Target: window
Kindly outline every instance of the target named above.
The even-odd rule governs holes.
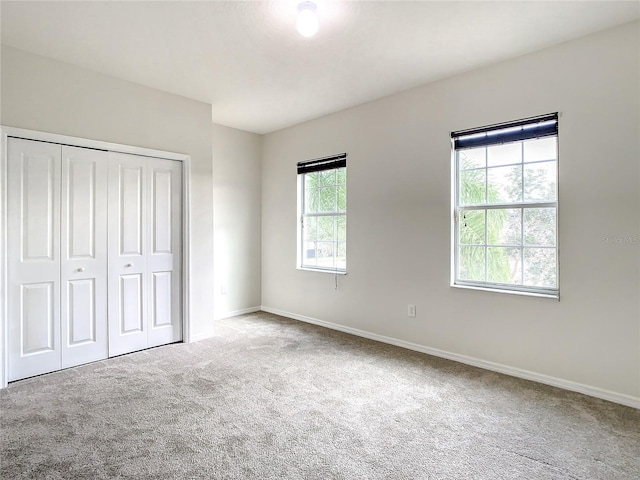
[[[346,224],[347,220],[346,205],[346,153],[334,156],[298,163],[297,167],[299,191],[298,195],[299,213],[298,246],[298,268],[310,269],[335,273],[346,273]]]
[[[557,242],[558,182],[558,162],[557,155],[558,117],[556,113],[539,117],[452,133],[454,160],[454,223],[453,232],[454,254],[452,278],[455,285],[543,294],[558,296],[558,249]]]

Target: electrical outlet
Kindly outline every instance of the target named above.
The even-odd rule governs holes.
[[[407,313],[408,317],[416,317],[416,306],[412,304],[409,304],[408,307]]]
[[[227,286],[225,285],[221,285],[221,295],[227,295],[228,293]]]

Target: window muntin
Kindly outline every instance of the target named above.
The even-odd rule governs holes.
[[[346,225],[347,221],[346,176],[346,153],[338,156],[298,163],[299,191],[299,217],[298,268],[341,273],[346,273]]]
[[[454,144],[454,245],[453,284],[503,290],[512,290],[558,296],[557,199],[557,114],[547,116],[464,132],[454,132],[452,136]]]

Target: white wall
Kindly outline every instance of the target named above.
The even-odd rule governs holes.
[[[191,298],[192,334],[198,336],[213,330],[213,246],[211,112],[209,105],[89,71],[43,57],[4,46],[2,52],[0,121],[2,125],[168,151],[191,155],[191,188],[192,198],[191,221]]]
[[[607,244],[602,237],[640,237],[640,119],[640,37],[638,22],[385,98],[264,136],[263,154],[262,213],[262,305],[268,308],[321,320],[582,385],[634,402],[640,400],[640,244]],[[450,131],[560,111],[559,157],[560,187],[559,223],[561,300],[450,288]],[[296,270],[296,161],[348,151],[348,275],[339,278],[339,288],[335,291],[333,275]],[[407,303],[417,304],[417,318],[406,317]]]
[[[261,158],[262,136],[214,124],[212,132],[213,152],[214,249],[214,312],[216,318],[227,317],[251,309],[259,309],[261,302]],[[222,293],[223,287],[227,293]]]

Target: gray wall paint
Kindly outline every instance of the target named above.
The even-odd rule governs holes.
[[[192,334],[197,335],[211,331],[213,327],[213,248],[211,111],[209,105],[120,80],[29,53],[3,46],[0,121],[3,125],[180,153],[191,155],[192,228],[191,235],[191,292]]]
[[[248,308],[258,308],[261,304],[261,160],[262,136],[214,124],[212,131],[213,157],[214,245],[214,310],[216,318],[225,317]],[[222,295],[223,286],[227,293]]]
[[[640,245],[605,243],[602,237],[640,237],[639,32],[638,22],[382,99],[264,136],[263,154],[262,213],[262,305],[487,361],[640,398]],[[559,223],[561,300],[450,288],[450,132],[555,111],[560,111],[560,198]],[[347,151],[348,156],[348,275],[339,278],[336,291],[332,275],[296,270],[296,161]],[[417,304],[417,318],[407,318],[407,303]]]

